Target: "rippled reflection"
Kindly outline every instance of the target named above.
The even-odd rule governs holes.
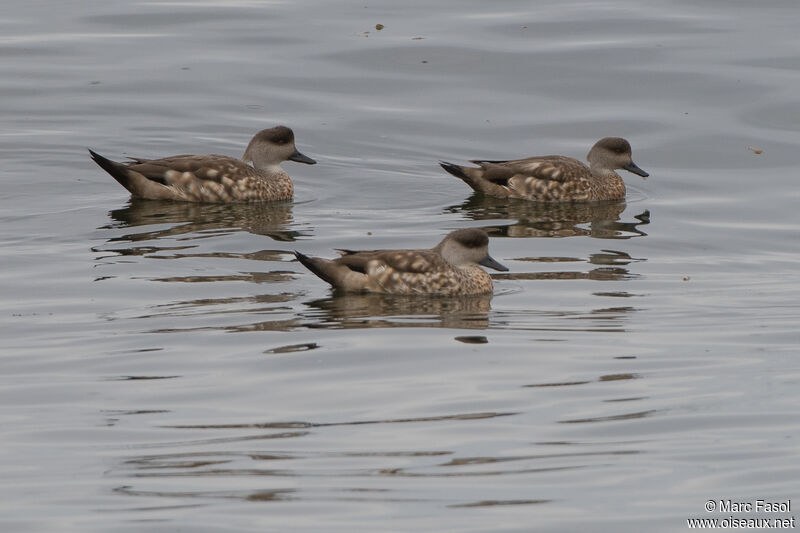
[[[128,207],[111,211],[109,215],[117,224],[113,226],[105,226],[101,229],[116,227],[133,227],[163,224],[173,224],[169,228],[152,230],[139,233],[130,233],[112,240],[132,242],[195,233],[207,236],[221,232],[225,233],[235,230],[243,230],[255,234],[267,236],[278,241],[294,241],[304,233],[291,229],[293,221],[291,202],[278,202],[251,204],[202,204],[153,200],[131,199]]]
[[[417,501],[420,495],[404,488],[404,479],[426,479],[438,483],[460,483],[459,479],[501,478],[523,474],[545,476],[584,470],[597,462],[614,462],[616,457],[640,454],[639,449],[617,443],[601,444],[588,449],[573,442],[539,442],[517,448],[515,453],[491,455],[474,455],[454,449],[432,446],[420,448],[385,447],[362,449],[357,439],[341,449],[317,449],[314,442],[324,431],[364,431],[363,426],[409,425],[415,431],[444,423],[466,425],[521,415],[516,412],[466,412],[457,414],[389,419],[345,420],[329,422],[258,422],[161,426],[165,430],[190,433],[194,439],[135,446],[140,449],[167,448],[161,453],[136,451],[118,463],[111,473],[124,479],[124,484],[114,489],[116,493],[133,497],[228,499],[267,501],[298,499],[313,501]],[[442,492],[437,501],[451,508],[541,504],[549,502],[549,498],[509,498],[501,499],[460,497]],[[227,480],[221,484],[198,483],[197,478],[215,478]],[[571,445],[553,450],[552,444]],[[232,481],[248,477],[256,482]],[[311,477],[315,483],[303,482]]]
[[[501,199],[482,195],[474,194],[463,203],[447,208],[447,212],[461,213],[472,220],[489,220],[496,221],[500,219],[517,220],[508,224],[494,224],[482,227],[493,237],[557,237],[586,236],[611,239],[624,239],[647,235],[637,227],[649,224],[650,214],[647,210],[633,217],[636,221],[625,222],[620,220],[621,216],[626,209],[626,202],[577,203],[573,204],[546,204],[513,199]]]
[[[488,507],[500,506],[517,505],[545,504],[552,502],[552,500],[544,499],[537,499],[533,500],[482,500],[480,501],[462,504],[452,504],[447,507],[454,508]]]
[[[518,415],[514,412],[472,412],[456,414],[402,418],[357,420],[351,420],[332,422],[291,421],[246,423],[242,424],[181,425],[168,426],[174,429],[249,429],[253,428],[264,429],[302,429],[339,426],[356,426],[378,424],[397,424],[431,422],[477,420],[490,419]]]
[[[603,375],[594,380],[583,380],[563,382],[552,382],[522,385],[525,387],[532,387],[536,388],[541,387],[556,387],[582,385],[597,382],[617,381],[638,379],[642,377],[634,373],[624,373],[620,374],[615,374]]]
[[[492,295],[485,295],[465,297],[432,297],[424,298],[409,296],[370,294],[347,294],[306,302],[308,310],[300,313],[303,318],[308,321],[310,327],[342,329],[358,328],[413,327],[438,327],[468,329],[485,329],[489,327],[489,317]]]
[[[192,299],[176,299],[150,305],[143,309],[117,310],[108,320],[135,319],[153,322],[153,326],[142,330],[151,333],[168,333],[207,330],[239,332],[272,331],[284,332],[309,329],[418,328],[446,328],[472,330],[501,329],[522,329],[548,331],[624,331],[625,316],[638,309],[632,305],[603,305],[586,309],[582,307],[574,310],[551,310],[532,304],[512,311],[492,309],[492,295],[453,297],[331,293],[330,297],[303,301],[304,290],[297,287],[299,278],[296,272],[281,268],[292,257],[288,251],[266,250],[250,253],[213,252],[189,253],[181,248],[136,246],[123,248],[102,247],[94,250],[122,256],[146,256],[153,259],[171,259],[191,257],[206,258],[247,259],[257,261],[263,268],[208,274],[182,274],[145,278],[151,282],[174,285],[206,285],[230,284],[230,293],[204,297],[205,289],[199,288]],[[584,258],[551,256],[517,257],[514,261],[534,265],[530,272],[518,267],[516,272],[492,274],[493,279],[504,282],[559,280],[623,281],[640,277],[627,268],[630,264],[644,260],[622,251],[603,249]],[[313,344],[300,342],[272,348],[265,353],[286,353],[316,349]],[[242,282],[251,287],[279,284],[287,290],[258,294],[242,294]],[[454,340],[463,344],[484,344],[489,342],[485,336],[457,335]],[[625,291],[598,291],[591,294],[601,297],[628,298],[639,296]],[[519,289],[514,282],[498,288],[497,297],[513,295]],[[547,265],[547,270],[537,270],[536,265]],[[244,293],[254,292],[248,287]]]
[[[299,329],[346,329],[414,327],[440,327],[462,329],[488,329],[491,295],[454,298],[435,297],[427,298],[365,294],[340,295],[306,302],[299,309],[290,304],[300,296],[294,292],[248,297],[212,298],[173,302],[156,306],[143,313],[130,317],[141,319],[157,319],[160,324],[166,316],[178,319],[218,316],[219,325],[208,325],[205,321],[199,326],[181,326],[175,321],[175,327],[151,329],[150,333],[165,333],[198,330],[220,330],[236,332],[269,331],[291,331]],[[316,349],[314,342],[275,347],[265,353],[286,353]],[[459,337],[460,342],[489,342],[484,338]],[[255,316],[262,317],[266,314],[272,318],[251,323],[245,319]],[[158,281],[201,281],[183,279],[163,279]],[[244,323],[228,323],[243,319]]]
[[[167,317],[172,319],[173,327],[159,327],[147,331],[151,333],[165,333],[207,330],[215,330],[239,332],[260,331],[291,331],[305,327],[302,321],[294,315],[290,304],[300,296],[294,293],[279,293],[240,297],[208,298],[173,302],[152,307],[145,313],[132,317],[139,319],[150,319],[162,324]],[[314,348],[304,344],[284,347],[275,354]],[[251,322],[253,316],[263,317],[270,316],[269,320],[262,320]],[[183,324],[182,319],[192,321],[187,325]],[[205,319],[210,318],[214,323],[209,325]],[[199,320],[202,325],[194,325]]]
[[[640,276],[623,267],[632,263],[646,261],[642,258],[634,258],[624,251],[608,250],[602,250],[597,253],[591,254],[587,260],[571,257],[528,257],[514,258],[517,261],[552,264],[585,263],[599,266],[588,270],[568,270],[529,272],[516,272],[496,274],[492,274],[493,279],[534,280],[546,280],[585,279],[601,281],[614,281],[634,279]],[[628,294],[614,294],[613,295],[625,296]]]
[[[435,447],[420,449],[385,448],[362,450],[356,441],[351,448],[336,450],[317,450],[312,443],[302,445],[306,441],[315,439],[320,431],[331,429],[356,431],[365,426],[408,425],[415,428],[446,423],[466,425],[518,415],[514,412],[464,412],[451,414],[402,418],[344,420],[331,422],[287,421],[162,426],[162,429],[194,435],[192,439],[162,441],[134,446],[138,450],[167,449],[160,453],[138,451],[124,459],[112,471],[124,477],[126,483],[113,489],[119,494],[130,496],[258,500],[265,501],[290,498],[350,500],[354,501],[393,500],[414,501],[417,497],[393,485],[394,478],[421,477],[442,478],[507,475],[519,473],[517,469],[483,469],[480,465],[470,466],[469,462],[459,462],[454,451]],[[238,482],[233,488],[210,490],[189,479],[202,477],[231,478],[251,477],[259,479],[259,488],[240,488]],[[310,477],[307,468],[313,464],[314,476],[339,480],[322,491],[312,486],[295,487],[291,479]],[[529,472],[552,471],[553,467],[538,467],[520,470]],[[532,455],[508,460],[539,459]],[[383,480],[385,486],[374,486],[375,480]],[[575,466],[563,465],[555,469],[571,469]],[[498,457],[496,463],[505,462]],[[468,505],[472,502],[456,502]]]
[[[609,332],[622,333],[626,331],[625,325],[630,314],[639,310],[633,307],[611,307],[593,309],[589,311],[521,311],[511,312],[497,311],[493,326],[496,328],[554,332]],[[538,339],[551,341],[562,340],[557,338]],[[571,384],[581,384],[584,382],[576,382]]]
[[[108,319],[133,318],[152,322],[141,329],[149,333],[168,333],[207,330],[239,332],[285,332],[306,329],[424,328],[447,328],[471,330],[502,329],[523,329],[545,331],[624,331],[625,316],[637,309],[631,305],[617,306],[602,305],[592,309],[548,310],[533,305],[510,312],[492,312],[492,295],[461,297],[427,297],[332,293],[330,297],[304,301],[297,272],[290,268],[291,250],[267,250],[240,252],[204,250],[191,240],[227,235],[244,229],[289,242],[301,234],[292,230],[292,205],[285,203],[250,205],[203,205],[175,202],[132,200],[128,207],[110,212],[115,224],[105,227],[118,234],[127,228],[141,229],[111,238],[93,251],[114,255],[114,263],[125,263],[124,257],[146,257],[150,259],[247,259],[256,267],[226,266],[208,273],[182,269],[145,277],[148,281],[175,286],[185,284],[212,285],[217,294],[222,282],[231,284],[231,292],[209,297],[201,286],[191,299],[176,298],[140,309],[120,310]],[[518,218],[525,222],[488,230],[507,236],[538,236],[546,224],[548,236],[576,234],[578,230],[597,236],[624,238],[637,234],[635,222],[625,231],[619,218],[626,204],[618,203],[546,206],[529,202],[510,202],[476,196],[456,208],[476,219]],[[603,249],[586,257],[535,256],[514,258],[521,263],[514,272],[491,275],[497,281],[585,280],[618,281],[639,278],[627,266],[643,260],[620,250]],[[315,349],[314,344],[300,342],[269,348],[265,353],[281,354]],[[283,287],[268,294],[255,295],[247,288],[243,296],[241,281],[250,286],[265,284]],[[462,344],[488,344],[486,336],[456,335],[453,340]],[[636,295],[622,291],[594,292],[598,296],[629,297]],[[589,230],[578,226],[589,219]],[[513,292],[513,283],[504,288]],[[524,264],[534,267],[525,272]],[[546,263],[547,269],[535,268]]]

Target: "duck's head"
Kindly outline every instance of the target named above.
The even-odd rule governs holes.
[[[277,126],[258,132],[251,140],[242,158],[246,162],[252,162],[255,168],[265,168],[277,166],[284,161],[290,160],[307,164],[315,164],[316,161],[298,151],[295,145],[293,131],[285,126]]]
[[[626,139],[618,137],[607,137],[600,140],[592,147],[587,156],[591,169],[599,172],[610,171],[617,169],[623,169],[645,178],[650,175],[634,163],[632,159],[632,152],[630,144]]]
[[[509,269],[493,259],[488,252],[488,245],[489,241],[487,233],[480,229],[473,228],[456,230],[447,235],[444,240],[439,243],[436,248],[444,259],[449,263],[457,267],[480,265],[500,271],[505,271]]]

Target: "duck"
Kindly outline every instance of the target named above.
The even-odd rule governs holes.
[[[214,203],[254,202],[285,200],[292,198],[294,190],[290,176],[280,167],[280,163],[288,160],[313,165],[316,161],[298,151],[295,145],[293,131],[285,126],[278,126],[257,132],[248,145],[241,159],[222,155],[180,155],[156,159],[131,158],[127,163],[115,162],[89,149],[92,159],[104,170],[113,177],[135,197],[139,198]]]
[[[626,188],[622,177],[614,170],[623,169],[645,178],[650,175],[633,162],[631,145],[626,139],[619,137],[605,137],[596,142],[587,155],[588,166],[579,160],[559,155],[538,156],[515,160],[497,161],[471,160],[479,168],[463,166],[441,161],[440,165],[445,171],[461,179],[477,192],[501,198],[517,198],[539,202],[584,202],[622,200],[626,195]]]
[[[341,256],[333,260],[308,256],[296,251],[295,256],[308,270],[340,291],[384,294],[457,296],[490,294],[493,290],[492,278],[479,265],[501,271],[508,271],[507,267],[494,260],[488,253],[489,238],[486,232],[477,228],[453,230],[438,244],[431,249],[411,250],[376,250],[364,251],[338,250]]]

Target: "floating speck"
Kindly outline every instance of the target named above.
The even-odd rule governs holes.
[[[755,154],[760,154],[764,151],[762,149],[753,147],[754,146],[748,146],[748,149],[752,151]]]
[[[379,23],[377,25],[376,23],[375,29],[379,31],[383,29],[384,27],[384,25]]]
[[[490,341],[484,336],[458,336],[453,339],[459,342],[467,344],[486,344]]]
[[[687,276],[683,276],[682,280],[685,281],[689,281],[691,279],[690,276],[686,275]]]
[[[263,353],[268,353],[277,354],[298,352],[307,351],[315,349],[319,347],[317,343],[309,342],[311,343],[306,343],[291,345],[283,346],[267,350]]]

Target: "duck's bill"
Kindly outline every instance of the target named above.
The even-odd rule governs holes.
[[[316,164],[316,161],[309,157],[303,154],[296,150],[288,159],[292,161],[308,164]]]
[[[631,162],[631,163],[622,168],[628,171],[644,178],[646,178],[650,175],[648,173],[636,165],[635,163]]]
[[[501,264],[491,257],[492,256],[487,255],[484,259],[479,262],[480,265],[500,271],[508,271],[508,268]]]

